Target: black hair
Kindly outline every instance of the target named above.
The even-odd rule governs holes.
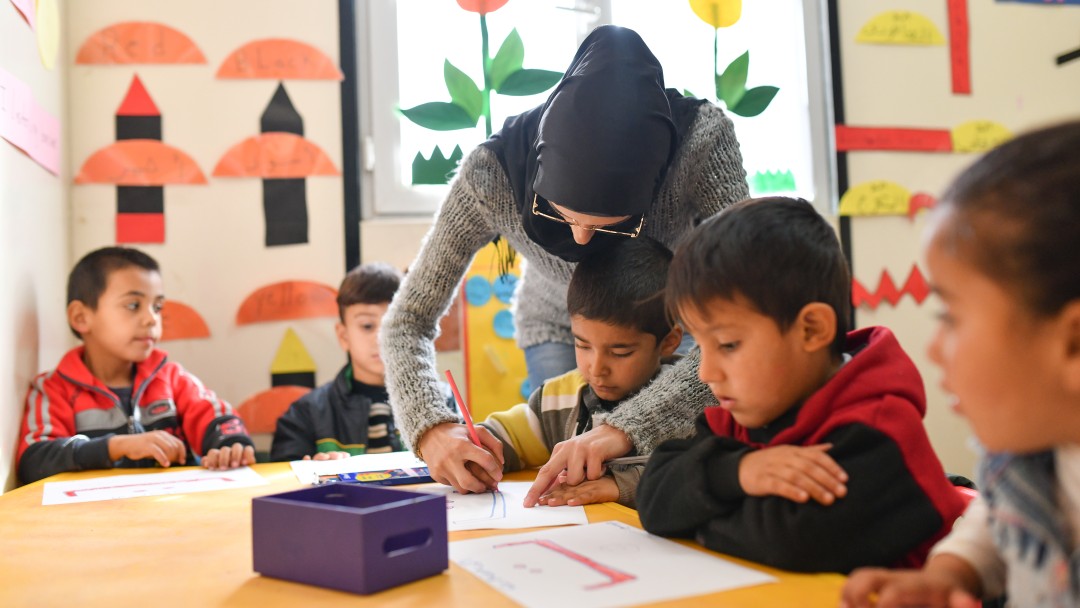
[[[77,300],[92,310],[96,310],[101,296],[106,289],[109,276],[112,272],[131,267],[141,268],[148,271],[160,273],[159,265],[151,256],[137,249],[117,246],[110,246],[91,251],[81,258],[70,272],[67,284],[67,305]],[[82,337],[74,328],[70,328],[74,335],[81,339]]]
[[[337,304],[341,321],[345,322],[345,309],[356,304],[380,304],[390,302],[399,288],[402,278],[402,272],[387,263],[379,262],[373,262],[360,265],[354,268],[346,274],[338,289]]]
[[[709,218],[689,233],[676,251],[669,276],[667,296],[668,309],[677,316],[680,308],[704,312],[709,301],[719,297],[730,301],[741,295],[759,312],[775,321],[784,332],[794,323],[803,307],[812,302],[828,304],[836,314],[836,335],[829,349],[834,358],[841,356],[845,345],[851,298],[851,283],[849,270],[834,229],[808,202],[802,198],[767,197],[742,201]]]
[[[1008,287],[1030,311],[1039,316],[1052,316],[1073,300],[1080,298],[1080,275],[1075,260],[1080,239],[1080,121],[1072,121],[1028,132],[992,150],[960,174],[947,190],[934,212],[945,218],[935,233],[935,240],[949,247],[962,259],[993,280]]]
[[[636,238],[624,238],[614,242],[609,247],[593,252],[577,264],[570,281],[567,293],[567,305],[570,316],[579,315],[587,319],[635,329],[655,336],[658,343],[672,331],[673,323],[665,308],[663,296],[672,254],[664,245],[648,237],[641,236]]]

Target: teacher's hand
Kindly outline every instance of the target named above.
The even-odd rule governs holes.
[[[625,455],[633,447],[627,435],[618,429],[607,425],[600,425],[592,430],[557,444],[552,452],[547,464],[540,468],[535,481],[524,499],[524,506],[528,508],[537,505],[539,500],[559,478],[561,472],[565,471],[565,484],[572,486],[579,484],[586,479],[593,480],[599,479],[604,473],[604,461]]]
[[[460,493],[479,493],[496,489],[498,481],[502,479],[503,455],[503,444],[482,426],[475,427],[483,447],[478,447],[471,442],[466,426],[455,423],[443,423],[427,430],[420,439],[418,447],[433,479],[439,483],[452,486]]]

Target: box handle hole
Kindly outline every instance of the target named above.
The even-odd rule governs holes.
[[[430,544],[433,534],[431,529],[422,529],[388,537],[383,544],[383,551],[389,557],[393,557],[411,552],[422,548]]]

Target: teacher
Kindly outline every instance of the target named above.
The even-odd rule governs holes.
[[[576,366],[565,293],[576,261],[618,239],[647,235],[672,248],[698,222],[748,195],[741,155],[730,119],[715,105],[665,89],[661,65],[635,31],[615,26],[601,26],[586,38],[559,84],[543,105],[506,120],[502,129],[466,157],[383,323],[381,339],[389,398],[406,442],[428,465],[434,479],[464,492],[482,492],[502,478],[501,442],[479,428],[486,451],[472,444],[459,418],[448,411],[435,367],[434,341],[438,325],[475,253],[494,239],[502,239],[525,259],[515,296],[516,336],[525,353],[532,386]],[[605,425],[557,445],[525,501],[530,507],[564,469],[569,485],[603,475],[602,461],[629,453],[649,454],[662,440],[691,435],[695,417],[716,400],[697,378],[699,359],[696,349],[610,415]]]

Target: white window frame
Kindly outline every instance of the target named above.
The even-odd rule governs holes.
[[[360,174],[363,219],[403,217],[430,217],[445,197],[446,187],[412,188],[394,177],[403,173],[402,164],[412,161],[401,154],[399,119],[395,112],[398,102],[399,80],[397,66],[397,0],[359,0],[356,15],[357,46],[359,73],[359,113],[361,129]],[[813,202],[822,214],[833,215],[838,202],[830,61],[826,8],[817,0],[802,0],[806,43],[806,55],[814,188]],[[598,24],[611,22],[611,6],[616,0],[566,0],[567,8],[580,14],[578,33],[579,43]]]

